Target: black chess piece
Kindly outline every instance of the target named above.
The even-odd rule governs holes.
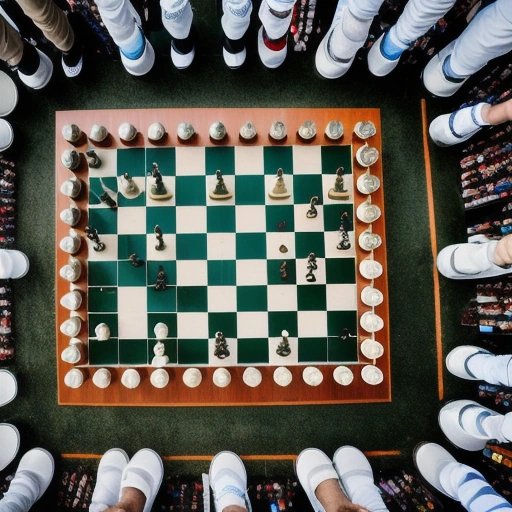
[[[154,232],[156,236],[157,244],[154,248],[158,251],[161,251],[165,249],[165,244],[163,240],[163,234],[161,229],[159,225],[155,225],[154,230]]]
[[[117,204],[110,196],[107,192],[104,192],[100,197],[100,201],[104,203],[112,209],[116,209],[117,208]]]
[[[87,238],[93,242],[94,243],[93,250],[97,252],[101,252],[106,248],[105,243],[101,242],[99,239],[98,230],[89,226],[86,226],[85,231]]]
[[[220,359],[224,359],[230,355],[230,352],[228,347],[227,342],[222,332],[216,332],[214,355]]]
[[[164,291],[166,290],[167,278],[164,268],[160,265],[158,271],[155,284],[155,291]]]
[[[317,196],[313,196],[310,201],[310,207],[308,211],[306,213],[306,217],[309,218],[316,218],[318,214],[316,207],[319,201],[319,197]]]
[[[101,166],[102,162],[98,155],[94,149],[90,149],[86,151],[86,157],[88,164],[90,168],[98,168]]]
[[[287,264],[286,260],[281,263],[279,270],[280,272],[281,279],[285,281],[288,279]]]
[[[276,353],[281,356],[285,357],[291,354],[291,349],[288,338],[288,332],[283,330],[282,335],[282,340],[279,344],[276,350]]]
[[[314,271],[316,271],[318,267],[317,265],[315,253],[310,253],[308,256],[307,267],[308,271],[305,277],[307,282],[316,282],[316,276],[314,275]]]
[[[140,259],[135,252],[129,256],[129,260],[133,267],[139,267],[143,265],[144,264],[144,260]]]
[[[348,232],[347,234],[348,228],[348,224],[349,218],[348,214],[345,210],[341,215],[341,221],[339,231],[339,236],[340,240],[337,246],[337,250],[347,250],[351,248],[351,245],[349,239]]]

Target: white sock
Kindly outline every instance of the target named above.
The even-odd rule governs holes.
[[[477,130],[482,126],[488,125],[490,123],[485,122],[482,117],[482,108],[488,103],[479,103],[478,105],[463,108],[455,113],[453,121],[453,130],[460,135],[465,135]]]

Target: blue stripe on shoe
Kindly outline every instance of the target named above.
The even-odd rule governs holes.
[[[120,48],[120,52],[129,60],[136,60],[140,58],[143,54],[145,49],[146,44],[145,42],[145,38],[140,28],[139,29],[139,37],[133,47],[126,49]]]
[[[454,124],[455,115],[459,112],[457,111],[453,112],[452,112],[449,117],[449,128],[453,136],[457,138],[463,138],[464,136],[465,135],[461,135],[456,132],[455,132],[453,124]]]

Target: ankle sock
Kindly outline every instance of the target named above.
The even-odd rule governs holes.
[[[442,69],[446,79],[453,82],[460,82],[464,81],[467,77],[456,74],[453,70],[450,63],[451,57],[449,54],[448,56],[444,61],[442,67]]]
[[[482,109],[488,103],[480,103],[470,107],[463,108],[456,112],[453,117],[452,126],[454,132],[460,135],[465,135],[477,130],[481,127],[489,124],[482,119]]]
[[[396,34],[395,26],[393,26],[386,34],[383,39],[381,45],[381,51],[385,58],[389,60],[395,60],[399,59],[401,55],[408,47],[408,46],[397,39]]]
[[[181,39],[173,38],[171,43],[174,50],[178,53],[182,55],[187,55],[194,50],[194,39],[193,34],[191,29],[189,35],[185,38]]]
[[[34,74],[38,70],[40,62],[40,58],[35,47],[28,43],[29,42],[24,41],[23,46],[23,51],[22,58],[18,65],[18,70],[25,75],[29,76]]]
[[[125,57],[130,60],[136,60],[140,58],[144,52],[145,46],[145,38],[140,28],[137,28],[133,35],[123,46],[120,50]]]

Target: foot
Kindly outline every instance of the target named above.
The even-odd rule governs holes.
[[[114,448],[106,452],[101,459],[98,467],[96,483],[92,497],[91,504],[91,512],[94,512],[98,506],[98,510],[102,510],[106,506],[111,506],[117,503],[120,494],[121,480],[122,474],[129,461],[127,453],[120,449]]]
[[[21,81],[30,88],[38,90],[44,88],[49,82],[52,76],[53,70],[53,64],[49,57],[38,49],[36,49],[39,59],[39,64],[35,72],[31,74],[26,74],[18,69],[18,75]]]
[[[483,380],[475,376],[471,368],[472,360],[477,356],[483,356],[487,358],[496,356],[490,352],[477,346],[466,345],[455,347],[446,357],[446,367],[451,374],[467,380]]]
[[[370,49],[367,59],[370,72],[374,75],[380,77],[385,76],[392,72],[397,66],[401,56],[401,53],[407,48],[400,48],[400,50],[392,54],[386,52],[386,44],[388,44],[389,36],[390,32],[389,31],[382,34],[374,43]]]

